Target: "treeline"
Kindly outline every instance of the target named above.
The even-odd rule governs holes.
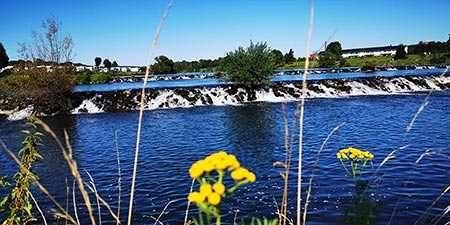
[[[424,54],[443,53],[450,53],[450,39],[446,42],[434,42],[436,41],[428,42],[422,42],[422,41],[415,45],[409,45],[408,48],[408,54]]]
[[[169,74],[189,72],[221,72],[225,71],[223,66],[226,57],[220,57],[216,59],[201,59],[197,61],[186,61],[186,60],[174,62],[174,61],[166,56],[162,55],[155,58],[155,63],[151,67],[151,74]],[[274,59],[276,68],[282,68],[287,65],[297,62],[303,61],[306,59],[303,57],[295,58],[294,52],[291,48],[287,53],[283,54],[280,50],[276,49],[271,49],[270,53]]]

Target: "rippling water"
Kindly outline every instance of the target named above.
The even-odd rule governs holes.
[[[427,106],[418,117],[411,132],[406,133],[406,128],[423,102],[427,93],[420,93],[386,96],[366,96],[330,99],[308,99],[306,103],[303,164],[304,168],[304,188],[307,185],[318,150],[329,132],[341,123],[346,123],[329,140],[320,156],[319,163],[314,178],[308,218],[309,224],[335,224],[350,205],[354,191],[351,180],[344,177],[344,171],[335,155],[339,149],[352,146],[373,152],[375,156],[373,168],[367,169],[366,177],[375,180],[371,193],[373,200],[381,204],[376,224],[386,224],[395,210],[391,224],[413,224],[428,208],[450,182],[449,166],[450,126],[450,91],[433,92]],[[284,126],[281,103],[259,103],[239,106],[212,106],[145,111],[142,134],[133,217],[135,224],[153,224],[166,204],[170,204],[161,219],[164,223],[179,224],[183,222],[191,180],[187,171],[192,163],[216,151],[223,150],[236,155],[242,164],[257,174],[257,182],[240,188],[223,206],[226,221],[232,221],[238,209],[237,219],[254,216],[274,218],[276,210],[274,199],[281,201],[283,183],[280,175],[281,169],[272,167],[273,162],[284,160]],[[113,208],[117,210],[117,180],[116,133],[121,162],[122,184],[121,218],[125,218],[133,164],[138,112],[121,113],[83,114],[64,117],[43,118],[62,137],[62,129],[67,129],[77,162],[84,179],[89,180],[85,170],[92,175],[99,193]],[[45,159],[36,165],[35,171],[41,178],[41,183],[64,205],[66,198],[66,181],[71,188],[73,180],[56,145],[45,139],[45,146],[40,149]],[[0,137],[11,149],[18,151],[23,136],[19,131],[25,128],[24,121],[0,121],[1,130]],[[294,156],[289,193],[289,218],[295,218],[297,167],[299,158]],[[11,174],[17,169],[5,153],[1,153],[0,174]],[[429,221],[449,205],[450,199],[447,193],[428,214]],[[395,158],[388,161],[376,174],[372,175],[385,157],[395,149]],[[53,205],[35,189],[40,205],[48,210]],[[77,203],[83,224],[90,223],[79,199]],[[291,102],[285,107],[291,124],[296,104]],[[113,223],[105,207],[102,207],[104,225]],[[432,152],[415,165],[416,160],[427,150]],[[449,220],[448,215],[439,225]],[[293,147],[296,156],[298,147]]]

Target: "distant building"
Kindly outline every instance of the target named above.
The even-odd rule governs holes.
[[[342,51],[342,57],[345,58],[351,58],[369,56],[390,56],[395,55],[396,51],[399,46],[383,46],[381,47],[370,47],[364,48],[344,49]],[[407,54],[408,50],[408,46],[405,46],[405,51]]]

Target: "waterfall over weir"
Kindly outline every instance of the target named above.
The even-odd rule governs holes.
[[[146,92],[146,102],[145,109],[164,109],[182,107],[189,107],[207,105],[237,105],[252,102],[271,102],[294,101],[299,100],[301,93],[301,81],[291,81],[289,82],[278,82],[271,86],[262,88],[255,90],[249,90],[229,85],[197,87],[186,87],[155,89],[148,89]],[[399,94],[417,91],[440,90],[445,90],[450,89],[450,77],[447,75],[431,75],[427,76],[419,75],[417,76],[383,77],[367,77],[363,78],[339,79],[311,80],[308,83],[307,98],[327,98],[342,97],[360,95],[378,95]],[[104,91],[100,92],[94,91],[77,92],[75,93],[79,106],[72,110],[73,114],[138,110],[141,90],[135,89],[125,89],[127,90]]]

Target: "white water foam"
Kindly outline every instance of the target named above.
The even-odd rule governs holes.
[[[1,111],[0,114],[4,114],[8,115],[7,120],[14,121],[21,120],[26,118],[32,115],[33,111],[34,111],[33,107],[30,106],[24,109],[20,110],[5,111]]]
[[[441,90],[443,86],[450,84],[450,77],[445,76],[435,77],[406,77],[387,78],[379,77],[374,80],[351,80],[329,81],[312,82],[307,90],[307,98],[332,98],[363,95],[379,95],[402,94],[415,91],[426,91],[432,88],[436,90]],[[184,88],[180,89],[162,89],[151,92],[147,92],[147,102],[144,108],[147,110],[160,109],[164,109],[210,105],[240,105],[248,102],[249,94],[244,88],[233,88],[226,86],[224,87]],[[292,83],[284,83],[277,86],[265,89],[260,89],[255,92],[255,102],[273,102],[294,101],[299,100],[301,93],[300,85]],[[84,112],[93,113],[103,112],[103,106],[96,105],[95,102],[101,102],[102,95],[96,95],[95,97],[83,101],[81,105],[71,112],[75,114]],[[129,110],[138,110],[139,100],[136,95],[133,100],[137,107]],[[124,91],[124,95],[131,95],[130,91]]]
[[[87,113],[98,113],[105,112],[93,103],[92,99],[88,99],[90,100],[83,100],[81,104],[76,108],[71,111],[72,114]],[[95,96],[94,98],[98,97],[99,96]]]

